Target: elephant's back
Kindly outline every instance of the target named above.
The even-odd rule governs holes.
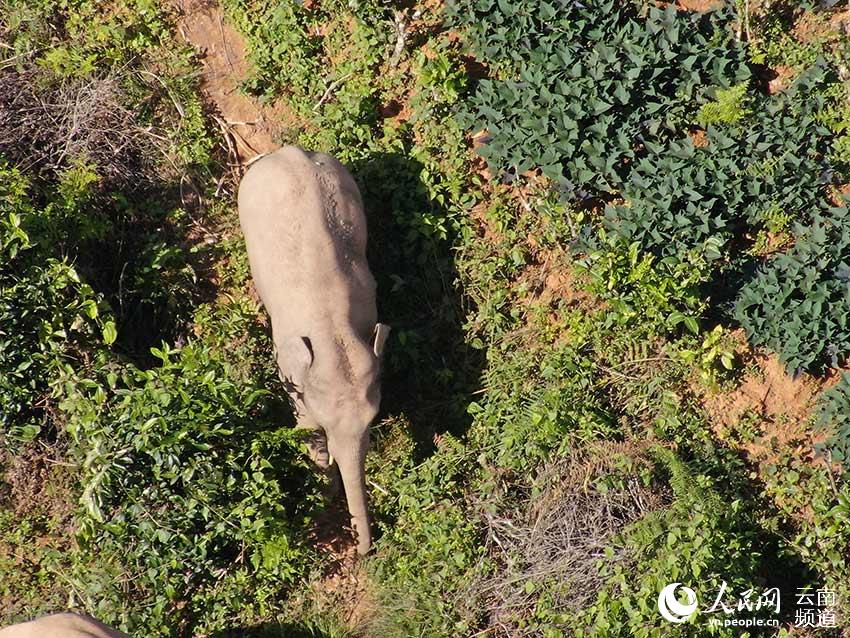
[[[311,236],[304,239],[331,239],[345,243],[353,243],[358,252],[365,252],[365,219],[359,190],[347,169],[336,159],[326,154],[306,152],[295,146],[286,146],[261,159],[249,168],[240,183],[238,198],[240,220],[246,233],[252,233],[257,225],[277,227],[281,230],[297,229]]]
[[[323,290],[329,302],[352,295],[363,300],[364,294],[374,294],[374,283],[366,262],[366,225],[360,193],[351,175],[339,161],[325,154],[306,152],[297,147],[287,146],[263,158],[250,167],[240,183],[238,202],[240,221],[245,239],[253,278],[261,298],[274,318],[274,308],[282,304],[292,308],[292,301],[321,303]],[[317,312],[327,312],[320,308],[312,308]]]

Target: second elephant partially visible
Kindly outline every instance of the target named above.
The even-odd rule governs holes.
[[[129,638],[124,634],[111,628],[90,617],[70,612],[66,612],[43,617],[32,621],[16,624],[0,629],[0,638]]]

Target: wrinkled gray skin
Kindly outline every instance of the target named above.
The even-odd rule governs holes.
[[[255,286],[270,316],[279,372],[294,406],[299,426],[327,435],[315,437],[310,456],[322,467],[327,468],[330,454],[339,466],[360,555],[369,551],[371,539],[366,493],[364,460],[369,444],[369,425],[378,412],[380,401],[380,358],[390,328],[377,322],[375,283],[366,260],[366,225],[360,193],[351,175],[339,161],[325,154],[307,152],[289,145],[255,162],[244,175],[239,188],[238,209]]]
[[[33,621],[13,625],[0,630],[0,638],[129,638],[124,634],[111,628],[92,618],[74,613],[68,612],[43,617]]]

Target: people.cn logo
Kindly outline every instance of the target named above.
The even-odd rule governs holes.
[[[696,594],[693,589],[682,585],[677,582],[668,585],[661,590],[658,599],[658,608],[661,615],[664,619],[674,623],[682,623],[687,621],[694,613],[697,609],[698,604]],[[682,604],[677,597],[676,591],[679,587],[685,596],[687,601]]]

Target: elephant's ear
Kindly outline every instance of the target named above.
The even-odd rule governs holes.
[[[314,359],[314,355],[311,340],[305,336],[288,339],[285,344],[282,344],[279,355],[281,367],[292,371],[301,376],[312,366]]]
[[[311,367],[314,360],[314,354],[311,340],[306,336],[302,336],[300,340],[303,347],[298,349],[299,351],[299,363],[301,364],[306,368]]]
[[[381,323],[377,323],[374,328],[373,333],[373,350],[376,357],[380,358],[383,354],[385,347],[385,345],[391,330],[390,326]]]

